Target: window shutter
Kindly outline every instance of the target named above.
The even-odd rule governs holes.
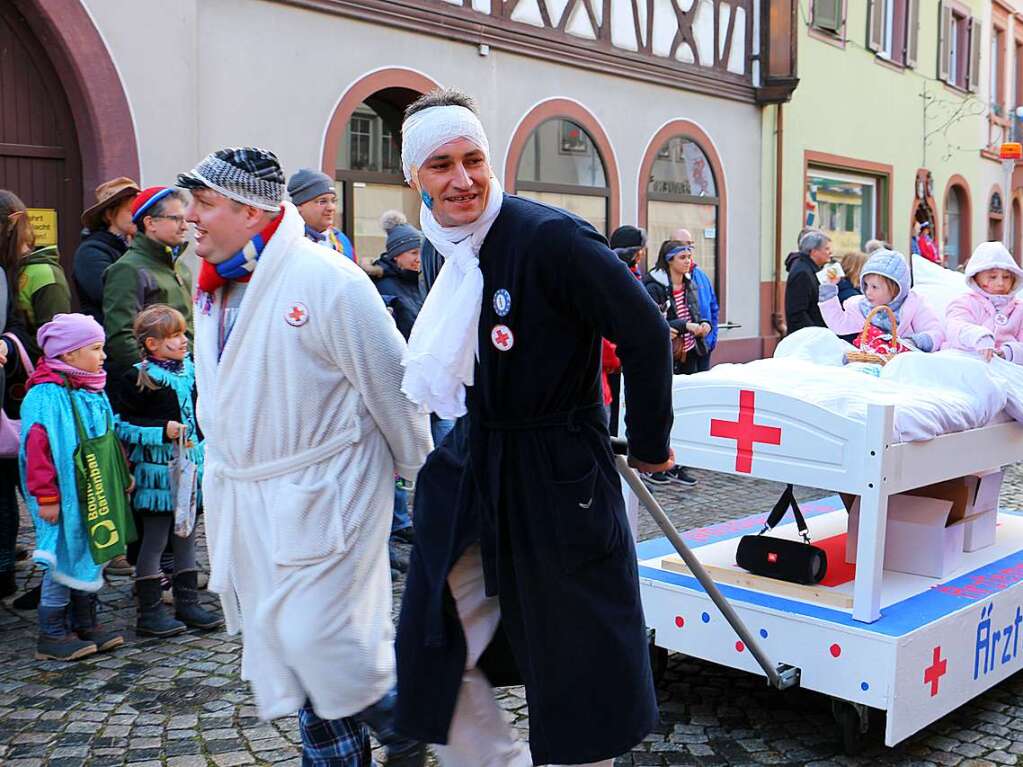
[[[951,8],[943,4],[941,8],[939,32],[938,57],[938,73],[939,79],[946,82],[950,82],[949,61],[951,40],[950,36],[955,32],[951,29],[952,21],[952,13]]]
[[[919,0],[907,0],[906,9],[906,38],[905,63],[907,67],[914,68],[917,64],[918,42],[919,12]]]
[[[967,89],[975,93],[979,87],[980,62],[981,50],[981,25],[978,19],[972,17],[969,21],[969,68],[967,76]]]
[[[868,35],[867,46],[871,51],[878,52],[882,49],[883,45],[884,27],[885,20],[883,10],[883,2],[886,0],[868,0]]]
[[[838,35],[841,28],[841,12],[842,0],[814,0],[813,7],[813,25],[818,28]]]

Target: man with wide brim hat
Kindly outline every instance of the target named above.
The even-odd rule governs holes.
[[[128,177],[120,177],[105,182],[96,188],[96,203],[83,212],[81,219],[83,226],[88,230],[74,256],[72,274],[83,312],[103,324],[103,276],[106,269],[124,254],[135,231],[135,226],[132,222],[131,203],[140,192],[138,184]]]

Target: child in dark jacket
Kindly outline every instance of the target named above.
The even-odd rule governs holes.
[[[172,489],[170,463],[182,441],[188,457],[197,467],[200,488],[203,462],[203,441],[195,416],[195,371],[188,353],[185,317],[173,307],[158,304],[146,308],[135,318],[133,331],[142,360],[124,373],[119,386],[118,411],[125,420],[136,425],[162,428],[167,440],[159,445],[135,445],[130,454],[136,486],[132,507],[144,523],[136,566],[136,588],[138,604],[137,634],[166,637],[182,633],[188,627],[209,630],[222,626],[222,618],[199,607],[195,538],[195,527],[184,537],[171,533],[175,518],[176,499]],[[168,616],[161,605],[160,558],[170,535],[175,563],[173,582],[175,618]]]

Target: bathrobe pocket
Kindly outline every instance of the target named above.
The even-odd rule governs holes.
[[[342,507],[339,484],[336,478],[329,478],[310,484],[299,485],[291,482],[282,483],[280,495],[276,508],[271,514],[273,529],[273,558],[276,565],[295,566],[313,563],[343,553],[345,549],[345,537],[342,520]]]

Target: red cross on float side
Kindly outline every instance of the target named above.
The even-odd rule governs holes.
[[[939,646],[933,648],[932,665],[924,669],[923,680],[925,685],[930,683],[930,696],[933,697],[938,694],[941,677],[947,673],[947,667],[948,663],[947,658],[941,658],[941,647]]]
[[[752,462],[755,444],[759,443],[764,444],[781,445],[782,429],[755,423],[755,392],[751,390],[740,390],[738,421],[728,421],[720,419],[710,419],[710,436],[736,440],[736,450],[735,471],[748,474],[752,472]]]

